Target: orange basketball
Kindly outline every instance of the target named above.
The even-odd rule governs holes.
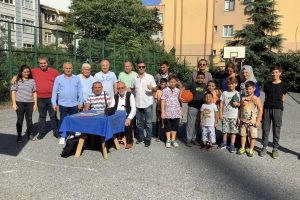
[[[192,101],[193,97],[192,91],[191,93],[189,90],[183,90],[180,95],[180,98],[186,102],[184,103],[188,103]]]

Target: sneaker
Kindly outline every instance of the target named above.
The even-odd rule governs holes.
[[[232,153],[236,152],[236,148],[232,145],[231,144],[229,149],[230,153]]]
[[[225,149],[227,146],[227,144],[225,143],[221,143],[218,147],[218,149]]]
[[[45,136],[45,134],[41,133],[39,133],[39,135],[37,137],[38,140],[40,140],[44,138]]]
[[[60,138],[59,132],[55,132],[57,131],[53,132],[53,136],[56,138]]]
[[[273,159],[277,159],[279,156],[278,150],[277,149],[273,149],[272,152],[272,157]]]
[[[160,138],[158,136],[155,140],[156,142],[160,142]]]
[[[249,157],[253,157],[254,155],[254,150],[253,149],[249,149],[247,152],[247,154]]]
[[[259,156],[262,157],[266,155],[267,153],[267,148],[265,147],[264,146],[260,152],[259,151]]]
[[[59,140],[59,144],[64,145],[65,143],[65,138],[60,138]]]
[[[192,139],[191,144],[199,146],[200,144],[195,140],[193,140]]]
[[[186,146],[188,147],[192,147],[192,143],[190,142],[186,142]]]
[[[178,143],[174,140],[171,142],[174,147],[179,147]]]
[[[247,152],[246,151],[244,148],[240,148],[238,151],[239,156],[240,155],[242,155]]]
[[[138,139],[136,142],[136,144],[139,144],[144,142],[144,140],[142,139]]]
[[[35,135],[30,134],[26,135],[28,136],[28,140],[35,141],[36,140],[34,136]]]
[[[22,136],[18,136],[17,139],[17,143],[23,143],[23,141]]]
[[[81,132],[75,132],[75,137],[77,137],[81,136]]]
[[[151,140],[145,140],[144,143],[145,143],[145,147],[149,147],[151,144]]]
[[[166,142],[166,148],[170,148],[171,146],[171,142],[172,141],[168,140]]]

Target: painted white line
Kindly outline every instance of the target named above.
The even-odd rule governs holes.
[[[30,162],[34,162],[39,164],[48,166],[61,167],[69,169],[76,169],[89,171],[98,172],[96,169],[88,168],[81,167],[77,167],[66,165],[62,165],[49,163],[41,161],[34,160],[25,158],[20,158],[22,159]]]
[[[6,171],[2,171],[1,174],[6,174],[15,172],[17,170],[10,170]]]

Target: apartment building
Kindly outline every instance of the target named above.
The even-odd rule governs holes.
[[[8,31],[9,27],[9,22],[13,22],[16,24],[10,23],[11,33],[11,41],[13,45],[17,48],[21,48],[23,47],[28,48],[32,48],[35,42],[34,37],[35,31],[38,33],[33,26],[39,26],[39,0],[0,0],[0,26],[6,30],[5,35],[7,36]]]

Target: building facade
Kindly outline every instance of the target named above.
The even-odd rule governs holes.
[[[6,35],[10,25],[11,31],[11,39],[12,45],[18,48],[32,48],[35,43],[34,33],[38,34],[38,30],[35,30],[34,26],[39,26],[39,0],[0,0],[0,26],[5,29]],[[14,23],[7,23],[12,22]]]

